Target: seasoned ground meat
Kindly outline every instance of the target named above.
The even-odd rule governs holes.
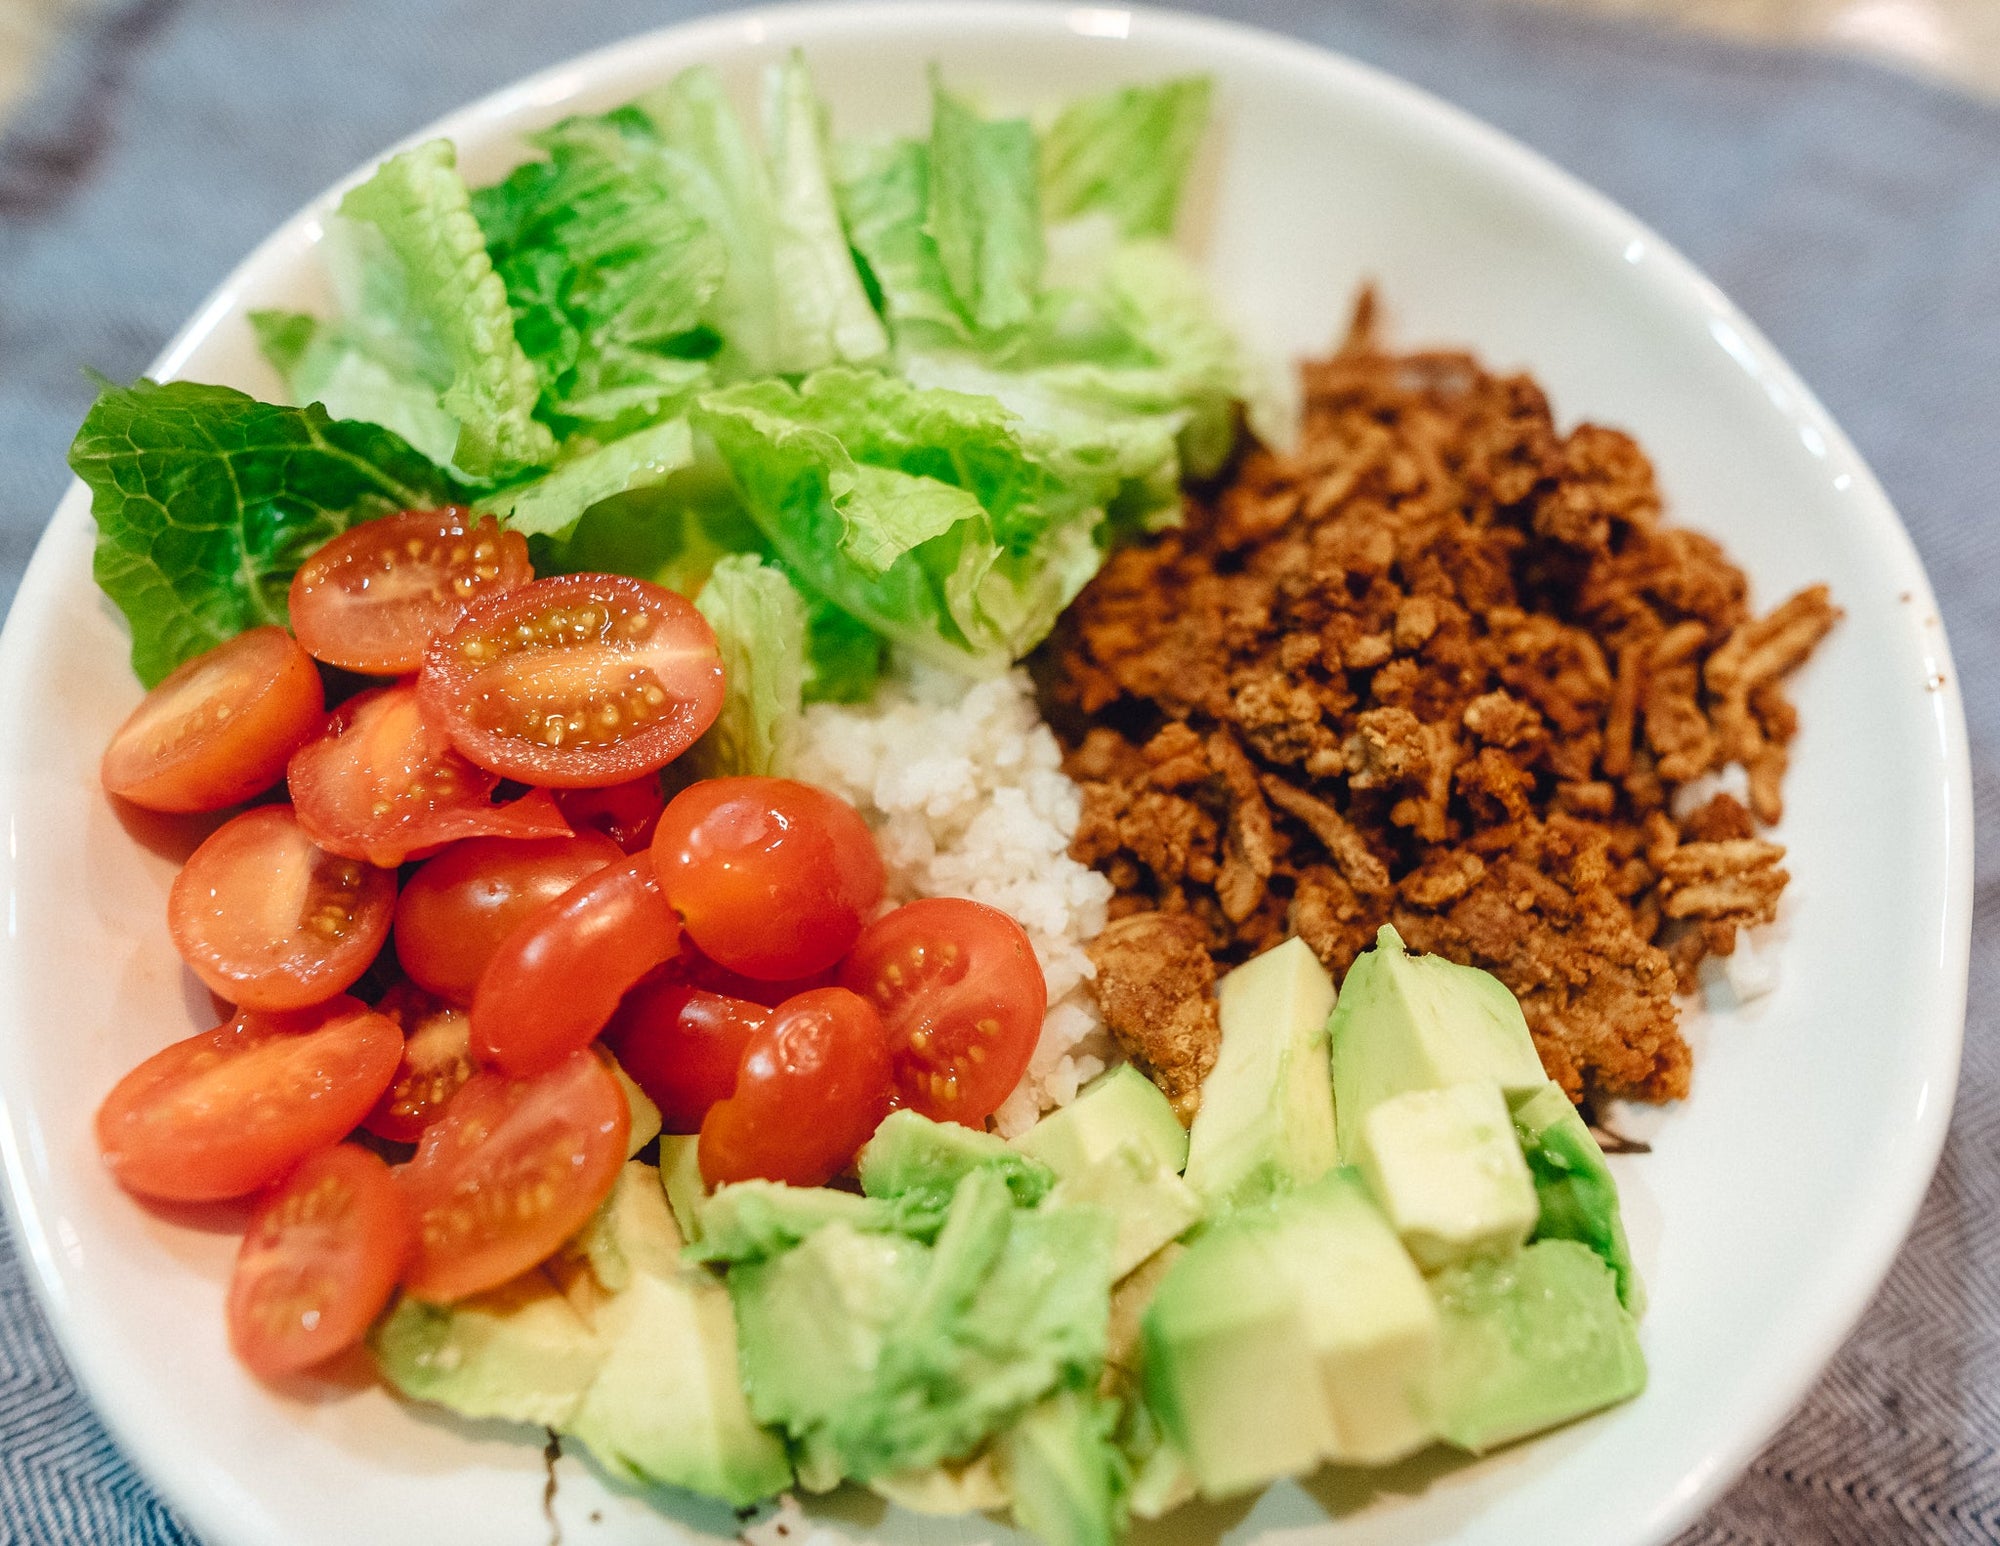
[[[1111,1033],[1123,1051],[1167,1094],[1184,1123],[1193,1120],[1201,1083],[1216,1061],[1220,1038],[1214,990],[1216,975],[1205,932],[1188,917],[1144,911],[1112,921],[1087,948],[1097,972],[1094,987]]]
[[[1560,434],[1541,390],[1526,376],[1492,376],[1465,354],[1384,352],[1365,296],[1346,345],[1305,369],[1305,433],[1293,454],[1252,449],[1220,488],[1187,498],[1184,525],[1114,554],[1035,662],[1046,708],[1085,796],[1074,852],[1117,884],[1114,933],[1156,947],[1170,918],[1184,978],[1191,941],[1229,965],[1297,933],[1339,974],[1389,920],[1412,946],[1493,970],[1521,999],[1546,1067],[1572,1093],[1668,1099],[1687,1093],[1690,1062],[1674,1003],[1705,955],[1732,950],[1739,926],[1770,920],[1787,877],[1781,848],[1757,835],[1781,813],[1780,786],[1796,717],[1780,686],[1839,616],[1818,585],[1756,616],[1744,576],[1709,537],[1665,524],[1650,462],[1626,434],[1590,424]],[[1747,803],[1719,794],[1678,822],[1670,814],[1676,787],[1734,762],[1746,770]],[[1115,1031],[1139,979],[1107,965],[1123,947],[1104,945],[1099,988]],[[1171,1024],[1164,976],[1149,984],[1147,1024]]]

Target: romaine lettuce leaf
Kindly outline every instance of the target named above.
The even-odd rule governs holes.
[[[498,515],[506,525],[529,536],[566,537],[591,507],[614,496],[661,481],[693,460],[693,438],[686,418],[674,418],[580,452],[537,479],[481,498],[477,508]]]
[[[322,407],[293,408],[266,404],[224,387],[180,381],[162,385],[143,379],[128,388],[106,387],[87,415],[70,450],[70,465],[91,490],[98,535],[92,572],[132,625],[134,671],[149,688],[181,662],[254,626],[288,621],[287,597],[292,574],[308,554],[356,522],[407,508],[435,507],[468,498],[465,488],[392,432],[370,423],[331,420]]]
[[[924,142],[904,139],[885,142],[843,142],[836,146],[839,202],[851,242],[862,258],[878,292],[880,308],[900,347],[913,342],[970,343],[973,327],[957,303],[929,227],[931,150]]]
[[[872,698],[882,671],[884,647],[882,638],[870,627],[821,595],[807,595],[808,669],[802,695],[806,702],[862,703]]]
[[[1044,212],[1052,223],[1099,213],[1109,215],[1123,235],[1165,237],[1171,233],[1187,172],[1208,121],[1212,82],[1202,75],[1122,88],[1070,102],[1040,140],[1041,187]]]
[[[439,406],[437,388],[427,381],[403,375],[367,349],[365,340],[356,330],[299,313],[260,310],[249,315],[263,353],[279,371],[295,404],[320,403],[335,420],[361,420],[392,430],[435,463],[449,463],[457,446],[459,423]]]
[[[537,374],[516,339],[506,288],[494,270],[449,141],[435,140],[393,156],[343,198],[339,212],[348,219],[373,228],[394,260],[393,269],[374,265],[400,283],[400,331],[424,342],[423,354],[443,360],[451,373],[438,402],[460,425],[453,462],[472,477],[496,479],[550,463],[556,454],[553,435],[533,414],[539,391]]]
[[[984,331],[995,332],[1024,324],[1033,316],[1044,256],[1037,175],[1037,148],[1033,130],[1024,119],[986,120],[935,82],[929,156],[927,230],[959,306]]]
[[[735,554],[718,561],[694,602],[715,633],[727,674],[728,690],[718,718],[690,753],[697,776],[774,775],[785,771],[798,725],[807,665],[807,614],[802,597],[782,569],[751,554]]]

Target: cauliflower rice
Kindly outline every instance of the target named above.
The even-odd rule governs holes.
[[[1047,980],[1049,1005],[1040,1038],[1022,1082],[994,1116],[995,1128],[1007,1137],[1026,1130],[1042,1112],[1065,1104],[1116,1056],[1088,983],[1095,971],[1083,946],[1103,928],[1113,888],[1105,876],[1071,858],[1068,849],[1081,815],[1081,792],[1061,768],[1061,749],[1039,713],[1032,685],[1023,670],[978,683],[918,665],[903,665],[867,705],[814,704],[806,712],[792,772],[842,796],[861,812],[877,836],[887,874],[887,902],[892,906],[922,897],[953,896],[975,899],[1012,915],[1029,936]]]

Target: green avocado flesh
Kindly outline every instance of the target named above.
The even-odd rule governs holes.
[[[1536,1189],[1538,1209],[1534,1238],[1573,1240],[1589,1246],[1615,1273],[1621,1302],[1635,1318],[1645,1313],[1645,1293],[1631,1256],[1621,1216],[1616,1182],[1592,1133],[1560,1086],[1550,1082],[1513,1108],[1513,1124]]]

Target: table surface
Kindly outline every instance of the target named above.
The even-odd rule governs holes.
[[[1212,9],[1354,54],[1454,100],[1540,149],[1659,228],[1751,314],[1821,396],[1883,478],[1930,569],[1953,641],[1971,725],[1979,855],[1967,1049],[1957,1108],[1941,1169],[1908,1245],[1863,1325],[1793,1420],[1738,1485],[1677,1546],[2000,1541],[2000,845],[2000,532],[1991,467],[2000,414],[2000,108],[1935,84],[1946,75],[2000,92],[2000,0],[1205,0]],[[15,101],[12,130],[0,135],[0,534],[0,607],[4,607],[66,477],[61,455],[91,393],[80,364],[129,379],[255,240],[335,176],[422,123],[546,61],[710,6],[687,0],[609,0],[552,8],[543,0],[367,0],[281,5],[268,0],[0,0],[0,103]],[[110,1446],[76,1392],[0,1237],[0,1542],[186,1542],[188,1537]],[[1922,65],[1912,73],[1770,42],[1804,35]],[[1630,24],[1667,15],[1688,28]]]

